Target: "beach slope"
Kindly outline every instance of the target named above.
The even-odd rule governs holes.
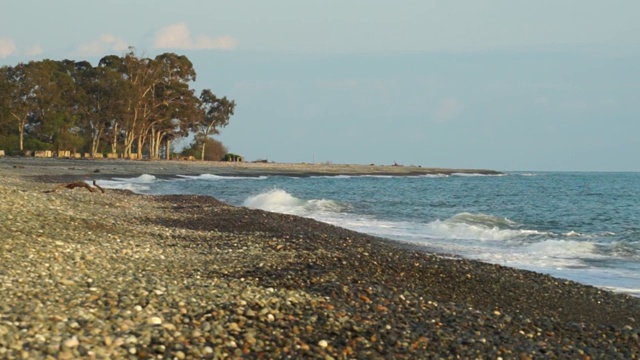
[[[521,270],[425,253],[384,240],[303,218],[229,206],[207,196],[141,196],[113,190],[90,192],[84,189],[50,191],[56,183],[31,181],[16,168],[0,180],[0,358],[74,358],[78,357],[115,358],[218,358],[223,356],[261,358],[497,358],[637,358],[640,354],[640,299]]]

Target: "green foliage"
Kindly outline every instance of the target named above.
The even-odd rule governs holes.
[[[16,155],[19,151],[18,137],[14,134],[7,135],[5,134],[0,134],[0,150],[5,150],[6,155]]]
[[[231,153],[227,153],[223,156],[222,161],[230,161],[234,162],[238,161],[242,161],[242,156],[235,154]]]
[[[235,102],[224,97],[218,98],[209,90],[204,90],[200,99],[189,86],[196,78],[196,73],[190,60],[185,56],[166,52],[151,59],[136,56],[134,47],[122,56],[110,55],[103,57],[95,68],[87,61],[64,60],[60,61],[45,60],[0,67],[0,148],[38,150],[82,150],[87,152],[120,151],[128,154],[136,150],[142,157],[142,151],[148,151],[148,158],[158,158],[161,153],[169,151],[168,147],[171,141],[195,131],[207,138],[210,134],[218,134],[218,128],[226,126],[234,110]],[[201,142],[201,153],[195,157],[216,158],[222,150],[215,143]]]
[[[198,147],[192,147],[194,146],[193,142],[192,145],[188,147],[183,148],[183,149],[180,154],[181,156],[186,157],[192,156],[196,159],[200,157],[201,151]]]
[[[53,144],[49,143],[50,142],[45,142],[35,138],[31,138],[27,137],[25,140],[24,148],[30,150],[34,151],[47,150],[53,150]]]
[[[228,150],[221,142],[211,138],[207,138],[204,142],[205,147],[204,156],[204,161],[221,161]],[[196,137],[189,147],[184,148],[181,155],[186,157],[191,156],[197,159],[201,159],[202,155],[202,151],[203,143],[201,137]]]

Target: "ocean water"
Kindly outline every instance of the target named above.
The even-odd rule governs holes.
[[[376,176],[287,177],[283,176],[255,177],[222,177],[214,175],[186,176],[177,175],[170,178],[157,178],[148,174],[133,178],[117,178],[99,181],[100,186],[125,189],[145,194],[192,194],[209,195],[230,204],[307,217],[365,233],[419,245],[427,251],[473,259],[542,273],[640,297],[640,173],[526,173],[518,172],[495,176],[471,176],[467,175],[402,177]]]

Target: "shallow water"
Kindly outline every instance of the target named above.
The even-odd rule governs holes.
[[[146,194],[198,194],[209,195],[231,204],[308,217],[358,231],[424,246],[425,250],[455,255],[540,272],[640,297],[640,173],[510,173],[500,176],[472,176],[466,175],[400,177],[378,176],[290,177],[275,176],[263,177],[222,177],[213,175],[187,176],[159,179],[149,175],[128,179],[102,180],[99,184],[106,187],[123,188]]]

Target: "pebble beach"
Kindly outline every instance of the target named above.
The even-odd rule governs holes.
[[[226,358],[397,359],[498,359],[566,358],[571,359],[640,359],[640,299],[531,272],[423,252],[409,246],[303,218],[231,206],[205,196],[142,196],[123,191],[57,188],[60,183],[95,179],[112,175],[212,173],[217,174],[261,174],[279,172],[307,174],[347,172],[339,166],[315,167],[248,165],[208,166],[190,163],[0,158],[0,359],[222,359]],[[465,171],[383,166],[380,171]],[[354,173],[374,171],[372,166],[350,166]]]

